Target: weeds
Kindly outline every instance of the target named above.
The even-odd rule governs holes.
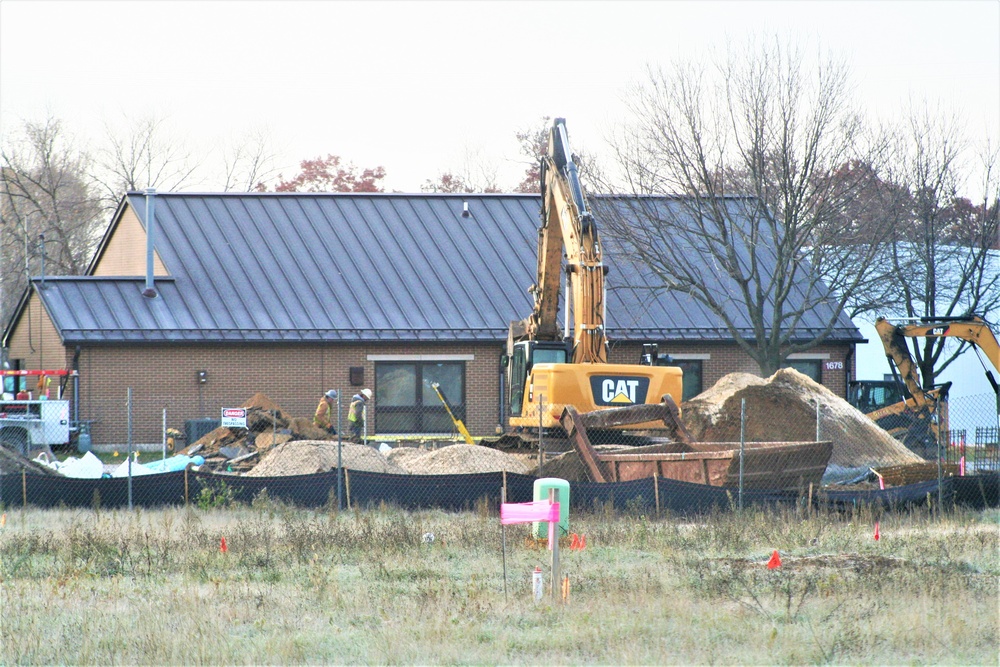
[[[0,662],[89,663],[403,662],[408,663],[530,662],[693,663],[792,663],[983,662],[997,653],[998,512],[957,512],[939,519],[924,510],[888,515],[861,509],[846,515],[820,513],[805,518],[793,509],[710,514],[694,520],[615,515],[604,510],[571,515],[571,530],[588,536],[587,550],[563,553],[562,564],[573,585],[568,607],[530,600],[530,571],[539,564],[547,571],[548,551],[523,547],[519,530],[508,529],[508,601],[504,601],[496,510],[483,503],[465,513],[407,512],[388,507],[362,511],[304,511],[272,501],[263,491],[247,506],[232,505],[222,488],[213,490],[212,502],[230,506],[226,509],[171,509],[151,512],[27,510],[16,513],[0,533],[0,575],[3,617],[0,627]],[[768,571],[763,564],[774,548],[782,551],[783,567]],[[881,520],[883,540],[874,542],[870,526]],[[38,635],[66,637],[62,642],[38,641]]]

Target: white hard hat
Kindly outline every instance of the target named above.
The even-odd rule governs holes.
[[[325,397],[331,399],[336,399],[338,394],[336,390],[331,389],[324,394]]]
[[[372,393],[370,389],[366,388],[363,388],[360,393],[368,400],[371,400],[372,396]]]

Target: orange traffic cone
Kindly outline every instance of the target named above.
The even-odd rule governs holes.
[[[227,539],[223,536],[220,541],[220,550],[223,554],[228,552],[228,548],[226,540]]]
[[[767,564],[768,569],[775,569],[781,566],[781,561],[778,550],[774,550],[772,555],[770,559]]]
[[[879,522],[876,522],[874,532],[874,540],[879,542],[880,538]]]

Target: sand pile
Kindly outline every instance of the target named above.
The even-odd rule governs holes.
[[[892,437],[861,412],[823,386],[793,369],[782,369],[769,378],[763,379],[749,374],[735,373],[723,377],[716,385],[682,405],[683,421],[698,442],[739,442],[741,401],[746,398],[746,441],[810,441],[816,439],[816,402],[820,403],[820,439],[833,441],[833,452],[824,481],[832,481],[848,474],[853,470],[918,462],[923,460]]]
[[[457,444],[430,451],[424,451],[405,447],[415,453],[396,453],[405,448],[398,448],[390,452],[393,462],[412,474],[420,475],[443,474],[462,474],[505,471],[527,475],[530,467],[514,456],[494,449],[475,445]]]
[[[337,444],[329,441],[298,440],[277,445],[251,470],[247,472],[246,476],[260,477],[300,475],[319,473],[337,469],[338,448]],[[342,466],[346,469],[395,474],[405,474],[404,470],[389,461],[377,450],[366,445],[342,443]]]

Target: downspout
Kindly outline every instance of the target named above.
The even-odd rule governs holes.
[[[155,188],[147,188],[145,191],[146,213],[146,235],[147,239],[146,250],[146,277],[145,288],[142,293],[143,297],[152,298],[157,296],[154,284],[154,239],[155,217]]]
[[[852,364],[856,349],[856,344],[852,344],[848,346],[848,351],[845,358],[845,400],[850,400],[850,384],[852,376]]]

